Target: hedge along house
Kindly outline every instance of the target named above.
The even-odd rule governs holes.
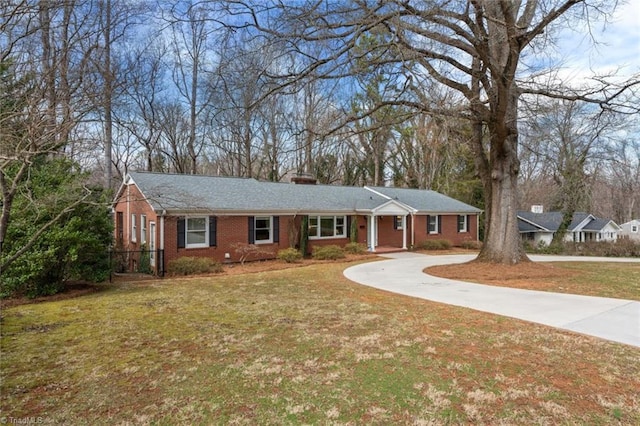
[[[209,257],[221,262],[240,260],[239,247],[254,245],[261,249],[252,260],[274,258],[279,250],[291,247],[300,248],[304,232],[308,232],[306,255],[318,246],[331,244],[343,246],[353,240],[366,245],[373,252],[382,247],[403,250],[429,239],[446,239],[455,245],[478,239],[478,223],[479,209],[433,191],[383,187],[353,187],[307,184],[265,182],[246,178],[130,172],[117,192],[113,205],[116,245],[126,250],[140,250],[142,246],[151,251],[151,268],[157,270],[155,252],[162,249],[165,263],[182,256]]]

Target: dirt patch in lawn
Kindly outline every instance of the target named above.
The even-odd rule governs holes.
[[[461,264],[445,265],[430,267],[424,271],[430,275],[446,278],[501,286],[535,290],[552,291],[564,290],[569,279],[579,276],[580,272],[549,264],[532,262],[526,262],[515,265],[507,265],[487,263],[473,261]]]
[[[54,295],[46,296],[42,296],[34,298],[29,298],[25,296],[21,296],[4,299],[0,299],[0,308],[4,309],[9,307],[27,304],[40,303],[61,300],[71,299],[102,291],[107,288],[107,285],[84,282],[70,282],[66,284],[61,292]]]

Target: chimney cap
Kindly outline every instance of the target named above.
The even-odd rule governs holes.
[[[297,173],[290,178],[290,182],[294,184],[302,184],[313,185],[317,184],[317,179],[310,173]]]

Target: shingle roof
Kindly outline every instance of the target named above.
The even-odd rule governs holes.
[[[519,218],[518,225],[520,232],[531,232],[547,230],[551,232],[556,232],[561,224],[563,214],[560,212],[554,212],[536,213],[525,211],[520,211],[517,213]],[[595,217],[587,213],[581,212],[575,212],[567,231],[573,231],[590,216],[591,220],[582,228],[586,231],[599,231],[605,227],[610,221],[609,219],[603,219]]]
[[[249,178],[219,177],[196,175],[167,174],[143,172],[132,172],[128,175],[156,211],[180,212],[197,211],[242,212],[295,212],[303,214],[309,212],[353,213],[370,211],[386,203],[391,199],[395,199],[421,212],[477,213],[481,210],[433,191],[412,190],[389,188],[374,188],[376,192],[360,187],[354,187],[323,185],[304,185],[285,183],[264,182]]]
[[[481,210],[460,201],[431,190],[424,190],[403,188],[387,187],[370,187],[375,191],[412,207],[421,213],[480,213]]]

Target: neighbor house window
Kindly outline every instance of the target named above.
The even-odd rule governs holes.
[[[147,219],[146,215],[141,215],[140,223],[141,229],[141,233],[140,237],[141,243],[142,244],[146,243],[147,225]]]
[[[458,232],[463,233],[468,231],[467,215],[458,215]]]
[[[440,227],[440,216],[438,215],[429,215],[427,220],[428,226],[428,233],[431,234],[435,234],[439,233]]]
[[[342,238],[346,237],[346,216],[309,216],[309,238],[313,239],[326,238]]]
[[[395,216],[394,219],[394,229],[398,230],[402,230],[403,228],[403,216]]]
[[[132,214],[131,217],[131,242],[134,242],[134,244],[137,240],[137,231],[136,218],[135,214]]]
[[[190,218],[186,218],[185,223],[185,229],[186,247],[191,248],[208,247],[209,243],[208,239],[209,231],[208,227],[209,223],[208,217],[192,217]]]
[[[269,243],[273,242],[272,223],[272,216],[255,216],[255,226],[254,230],[255,234],[255,243]]]
[[[636,225],[632,225],[631,230],[632,233],[638,233],[638,226]]]

